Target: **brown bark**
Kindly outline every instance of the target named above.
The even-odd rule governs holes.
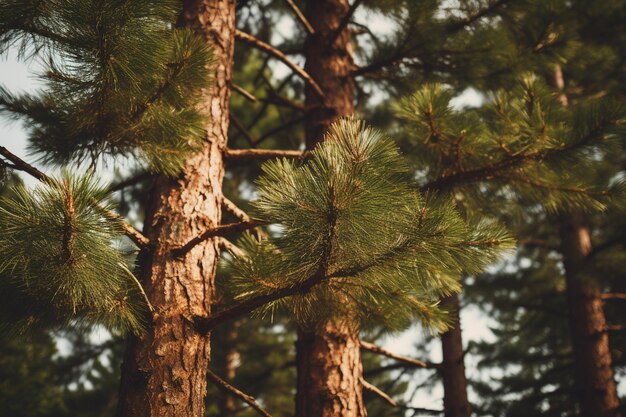
[[[464,352],[462,338],[462,333],[460,325],[459,302],[458,295],[454,294],[443,300],[443,305],[447,308],[451,310],[451,317],[454,321],[453,327],[441,336],[442,346],[442,363],[440,368],[443,381],[444,393],[444,417],[470,417],[472,410],[468,399],[467,390],[467,381],[465,372],[464,357]]]
[[[585,259],[592,249],[589,231],[581,214],[569,214],[561,216],[560,223],[561,251],[563,258],[567,288],[566,292],[574,357],[576,396],[580,405],[580,415],[586,417],[620,417],[619,404],[613,370],[600,285],[592,278],[584,275]]]
[[[358,325],[338,324],[332,321],[311,332],[299,331],[297,345],[297,363],[298,377],[296,401],[296,416],[301,417],[362,417],[366,415],[362,394],[362,371]],[[353,64],[350,48],[350,35],[345,25],[337,37],[335,31],[350,8],[346,0],[307,1],[305,15],[315,31],[309,35],[305,47],[305,70],[323,90],[323,97],[308,83],[305,90],[305,125],[307,149],[312,149],[323,137],[330,124],[339,117],[352,115],[354,111],[354,85],[350,74]]]
[[[208,316],[213,301],[215,269],[219,251],[216,239],[204,240],[180,258],[172,256],[171,249],[183,245],[203,231],[220,223],[221,184],[224,171],[221,150],[226,144],[229,115],[228,110],[235,27],[235,0],[185,0],[180,23],[195,30],[209,42],[214,49],[216,60],[215,86],[207,90],[203,106],[207,116],[205,147],[186,162],[184,172],[177,178],[160,177],[156,179],[144,227],[152,242],[152,248],[140,254],[140,276],[149,298],[157,313],[154,322],[143,336],[130,338],[124,360],[118,416],[133,417],[203,417],[205,408],[206,371],[210,355],[209,336],[200,334],[193,329],[192,316]]]
[[[362,397],[362,368],[358,335],[358,329],[345,323],[328,322],[319,332],[299,332],[296,345],[298,378],[296,408],[296,417],[358,417],[366,415]]]
[[[348,0],[321,0],[307,2],[306,14],[308,19],[315,31],[314,35],[309,35],[305,47],[305,70],[317,83],[324,93],[324,97],[319,96],[311,85],[307,85],[305,89],[305,106],[308,110],[305,116],[305,122],[307,149],[311,149],[321,140],[329,125],[339,117],[354,114],[354,102],[355,88],[350,72],[354,66],[352,58],[349,32],[345,26],[340,35],[335,38],[335,29],[339,27],[343,17],[349,10]]]

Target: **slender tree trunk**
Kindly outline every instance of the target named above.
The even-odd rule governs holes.
[[[237,321],[227,328],[218,342],[222,344],[222,347],[225,351],[220,359],[220,373],[228,382],[233,383],[235,379],[240,357],[237,345],[238,329],[241,322]],[[230,392],[221,389],[219,400],[219,417],[235,417],[237,414],[237,398]],[[214,347],[216,341],[214,337],[213,342]],[[218,358],[213,358],[214,361]]]
[[[566,291],[574,356],[576,396],[580,404],[581,417],[620,417],[619,404],[613,370],[610,350],[600,286],[593,278],[584,275],[585,259],[591,250],[590,234],[581,214],[569,214],[561,216],[560,225],[561,251],[563,258],[567,287]]]
[[[442,366],[441,370],[444,390],[444,413],[445,417],[470,417],[472,410],[468,399],[467,390],[467,381],[465,372],[463,343],[460,322],[460,305],[458,295],[455,294],[443,300],[444,306],[451,310],[452,318],[455,326],[441,336],[442,348]]]
[[[296,416],[301,417],[364,417],[366,413],[362,396],[362,370],[358,326],[330,321],[313,332],[299,331],[297,345],[297,366],[298,376],[296,402]],[[305,103],[307,110],[305,122],[307,148],[312,149],[323,137],[330,124],[339,117],[352,115],[354,111],[354,84],[350,74],[353,64],[350,48],[350,36],[346,25],[339,35],[335,37],[336,30],[349,8],[347,0],[317,0],[307,2],[306,16],[316,32],[308,37],[305,47],[306,62],[305,69],[321,87],[326,97],[320,97],[310,86],[306,87]]]
[[[563,259],[567,287],[566,292],[574,356],[576,396],[580,405],[581,417],[620,417],[619,403],[613,369],[600,286],[596,280],[584,275],[585,260],[592,248],[589,230],[581,213],[563,214],[560,219],[561,252]],[[561,66],[555,65],[552,78],[548,80],[552,87],[559,93],[558,98],[561,105],[568,106],[568,98],[564,91],[565,83]]]
[[[217,63],[215,85],[206,91],[204,105],[207,116],[207,134],[205,148],[188,160],[183,173],[177,178],[160,177],[156,180],[146,218],[144,229],[154,244],[152,249],[140,254],[140,276],[146,292],[158,315],[146,333],[140,337],[130,338],[124,360],[118,410],[119,417],[203,417],[205,409],[206,371],[210,356],[209,336],[203,336],[195,332],[190,320],[194,316],[209,315],[214,296],[214,277],[219,251],[217,243],[211,239],[198,245],[181,259],[172,256],[171,249],[188,241],[209,227],[220,223],[221,185],[224,170],[221,151],[226,142],[229,116],[229,87],[234,47],[235,15],[235,0],[185,0],[179,23],[195,30],[213,46]]]

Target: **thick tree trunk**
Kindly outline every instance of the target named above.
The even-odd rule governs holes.
[[[301,417],[362,417],[366,415],[362,395],[362,369],[357,326],[330,322],[312,332],[299,331],[297,346],[297,363],[298,377],[296,403],[296,416]],[[330,124],[339,117],[352,115],[354,111],[354,84],[350,74],[353,64],[350,48],[350,36],[346,25],[339,35],[335,37],[336,30],[349,8],[347,0],[318,0],[307,2],[306,15],[316,33],[308,37],[305,47],[306,64],[305,69],[321,87],[326,97],[321,97],[307,84],[305,103],[307,110],[305,117],[306,143],[308,149],[312,149],[323,137]]]
[[[323,329],[315,333],[298,332],[297,351],[298,379],[297,391],[296,412],[296,417],[357,417],[366,415],[362,397],[362,369],[358,329],[344,323],[327,323]]]
[[[453,328],[446,332],[441,336],[442,348],[442,366],[441,370],[444,390],[444,413],[445,417],[469,417],[471,414],[471,406],[468,400],[467,389],[467,381],[465,372],[464,357],[464,353],[460,320],[459,309],[460,305],[458,295],[455,294],[443,300],[444,306],[451,311],[451,315],[454,322]]]
[[[609,344],[600,286],[593,278],[584,274],[585,259],[591,250],[591,244],[589,231],[584,222],[583,216],[579,214],[568,214],[561,217],[560,225],[561,251],[563,258],[567,287],[566,291],[574,356],[576,396],[580,404],[580,415],[586,417],[620,417],[619,404],[612,366],[612,360]]]
[[[226,144],[229,115],[229,87],[234,47],[235,15],[235,0],[185,0],[180,23],[195,30],[213,46],[217,62],[215,86],[207,91],[204,103],[207,116],[207,138],[203,150],[189,159],[182,174],[177,178],[160,177],[156,181],[147,215],[144,230],[153,242],[153,248],[140,255],[140,275],[147,294],[158,314],[146,334],[129,340],[123,366],[118,417],[203,417],[205,409],[206,373],[210,355],[209,337],[196,333],[190,321],[193,316],[209,315],[214,295],[214,277],[219,251],[217,242],[209,240],[197,246],[180,259],[172,256],[171,249],[188,241],[209,227],[220,224],[221,186],[224,171],[221,150]]]

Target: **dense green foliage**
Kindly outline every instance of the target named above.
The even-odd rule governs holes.
[[[435,197],[423,198],[409,179],[408,170],[393,142],[356,120],[344,119],[332,125],[323,142],[313,151],[310,159],[300,165],[285,159],[267,162],[263,167],[264,174],[257,182],[258,199],[254,203],[259,219],[280,226],[279,237],[257,242],[252,237],[244,238],[239,245],[248,256],[235,256],[230,265],[233,271],[229,286],[238,299],[268,293],[299,282],[313,282],[308,292],[267,304],[265,310],[285,306],[295,320],[307,326],[330,319],[356,315],[362,321],[387,324],[392,328],[407,327],[417,317],[427,326],[440,331],[446,328],[445,318],[436,309],[440,298],[460,290],[457,278],[461,272],[475,273],[494,260],[512,242],[496,223],[479,222],[469,225],[462,220],[451,201]]]
[[[151,169],[176,174],[187,154],[198,147],[203,133],[202,115],[196,108],[202,88],[209,85],[211,72],[206,70],[212,56],[205,43],[187,30],[171,28],[177,17],[178,5],[177,1],[122,1],[118,0],[91,2],[72,0],[31,1],[3,1],[0,7],[0,53],[17,44],[22,54],[46,60],[45,89],[38,94],[14,95],[4,88],[0,89],[0,112],[30,121],[30,147],[45,162],[62,165],[90,158],[95,162],[101,155],[121,155],[137,157],[147,162]]]

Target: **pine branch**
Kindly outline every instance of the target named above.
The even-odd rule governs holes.
[[[217,312],[207,317],[195,317],[195,323],[198,333],[205,334],[212,330],[217,324],[237,318],[249,313],[271,302],[287,297],[308,292],[315,286],[327,279],[329,265],[333,250],[333,243],[335,239],[337,217],[333,191],[331,195],[329,203],[327,238],[326,242],[328,242],[323,254],[318,271],[306,279],[298,282],[288,287],[281,288],[271,293],[255,296],[228,308]]]
[[[360,381],[363,387],[364,388],[376,394],[384,400],[389,404],[394,407],[397,406],[397,402],[390,397],[390,396],[380,389],[374,385],[365,380],[364,378],[360,377]]]
[[[42,182],[53,184],[55,180],[31,165],[27,163],[17,156],[10,152],[7,148],[0,146],[0,154],[11,162],[19,170],[27,173]],[[138,247],[142,248],[147,246],[150,244],[150,240],[139,231],[127,222],[123,217],[116,213],[108,211],[103,214],[110,220],[115,221],[120,223],[126,236],[130,238]]]
[[[209,369],[207,369],[207,377],[211,382],[224,391],[228,392],[233,394],[249,405],[261,415],[265,417],[273,417],[259,405],[254,397],[244,393],[227,382],[218,376]]]
[[[310,75],[299,66],[292,61],[282,52],[268,44],[244,32],[237,30],[236,33],[236,38],[243,41],[256,48],[268,53],[281,61],[296,73],[312,87],[320,97],[324,97],[324,94],[320,87]]]
[[[253,103],[257,102],[257,98],[251,93],[246,90],[237,84],[231,81],[230,86],[232,90],[238,93],[248,100]]]
[[[361,340],[360,343],[361,348],[368,351],[388,357],[396,360],[416,367],[429,368],[435,367],[433,365],[419,360],[404,356],[396,354],[374,344]]]
[[[229,233],[245,231],[256,227],[262,224],[261,222],[254,220],[225,224],[214,227],[207,230],[198,236],[193,238],[182,246],[173,249],[172,252],[175,257],[182,257],[196,246],[201,243],[211,238],[224,235]]]
[[[226,159],[237,160],[264,159],[278,158],[282,157],[289,158],[303,158],[307,156],[309,152],[296,150],[281,150],[259,149],[224,149],[224,156]]]
[[[348,25],[350,21],[356,10],[362,2],[362,0],[354,0],[353,4],[349,8],[345,15],[344,15],[337,28],[333,32],[330,38],[328,43],[328,47],[332,47],[341,34]]]
[[[312,26],[305,16],[295,3],[293,0],[286,0],[287,3],[302,24],[310,35],[312,35],[316,32]]]

